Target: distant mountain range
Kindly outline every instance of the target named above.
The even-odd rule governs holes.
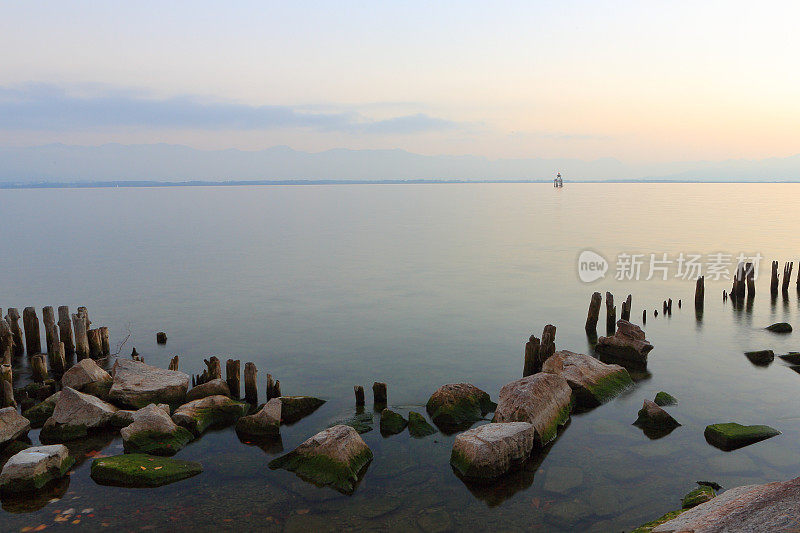
[[[331,180],[336,181],[435,180],[479,180],[484,181],[549,180],[560,170],[567,180],[742,181],[800,181],[800,155],[759,160],[740,160],[685,162],[651,166],[627,165],[613,158],[603,158],[591,161],[575,159],[490,159],[479,156],[427,156],[400,150],[360,150],[334,149],[316,153],[304,152],[281,146],[258,151],[229,150],[202,150],[171,144],[78,146],[52,144],[32,147],[0,147],[0,185],[142,181],[150,182]]]

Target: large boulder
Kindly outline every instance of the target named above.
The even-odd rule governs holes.
[[[528,422],[532,424],[536,432],[536,443],[542,446],[555,439],[559,426],[566,423],[570,415],[572,390],[566,379],[558,375],[542,372],[508,383],[501,388],[493,422]]]
[[[0,475],[0,491],[7,493],[32,492],[38,490],[52,480],[63,477],[75,461],[69,454],[68,450],[64,445],[56,444],[57,445],[41,446],[27,448],[12,456],[5,464]]]
[[[257,413],[239,418],[236,423],[236,431],[239,436],[245,438],[255,438],[276,437],[280,435],[280,428],[282,401],[278,398],[273,398],[266,403]]]
[[[297,421],[312,413],[325,403],[326,401],[315,397],[303,396],[281,396],[280,400],[282,404],[282,409],[281,413],[282,421],[289,424]]]
[[[270,462],[269,466],[273,469],[281,468],[294,472],[300,477],[321,486],[329,486],[343,493],[349,494],[353,492],[362,472],[373,458],[372,452],[355,429],[346,425],[336,425],[318,433],[298,446],[295,450]]]
[[[187,402],[210,396],[221,395],[230,397],[231,395],[229,387],[226,381],[218,378],[196,386],[192,388],[187,392],[185,400]]]
[[[489,394],[468,383],[444,384],[432,394],[426,405],[426,409],[431,419],[443,432],[455,432],[469,428],[475,422],[482,419],[488,413],[494,410],[497,405],[491,401]]]
[[[120,432],[123,439],[123,445],[126,453],[143,453],[164,456],[171,456],[184,447],[193,439],[193,435],[186,429],[177,425],[170,417],[168,406],[164,404],[160,405],[150,404],[134,413],[132,423],[126,427],[122,428]]]
[[[28,419],[20,415],[14,407],[7,407],[0,409],[0,449],[4,448],[8,444],[17,439],[26,435],[31,428],[31,424]]]
[[[450,465],[463,476],[469,478],[495,478],[509,471],[513,466],[522,462],[529,457],[536,440],[536,432],[532,425],[526,422],[510,422],[508,423],[490,423],[465,431],[456,437],[451,454]]]
[[[112,417],[119,408],[91,395],[79,392],[69,387],[62,390],[56,402],[52,416],[45,422],[40,434],[40,441],[47,443],[65,442],[86,436],[87,430],[108,426]]]
[[[173,413],[172,418],[175,423],[191,431],[196,437],[209,428],[233,424],[241,417],[247,413],[248,404],[236,401],[228,397],[220,395],[215,395],[192,401],[181,406]]]
[[[86,386],[93,383],[111,383],[113,378],[91,358],[85,358],[80,361],[67,370],[62,376],[61,381],[63,387],[69,387],[80,391]]]
[[[56,403],[62,391],[58,391],[41,402],[23,411],[23,416],[31,421],[31,427],[38,428],[42,426],[50,416],[52,416]]]
[[[620,359],[642,364],[646,364],[649,352],[653,349],[653,345],[646,340],[645,335],[640,327],[625,320],[619,320],[617,323],[617,329],[614,335],[601,337],[598,340],[595,348],[597,352],[611,356]]]
[[[615,397],[634,384],[627,370],[621,366],[613,364],[606,364],[591,356],[564,350],[556,352],[544,362],[542,371],[559,375],[566,379],[573,391],[576,404],[585,407],[593,407],[601,404]]]
[[[131,360],[117,360],[112,370],[113,378],[113,384],[109,393],[109,398],[113,401],[129,407],[140,408],[152,403],[180,404],[184,401],[190,382],[189,376],[181,372],[163,369],[147,365],[143,362]]]
[[[707,426],[704,432],[704,435],[708,443],[716,447],[727,451],[740,448],[772,437],[780,434],[780,431],[765,425],[754,425],[746,426],[732,422],[727,423],[720,423]]]
[[[196,462],[179,460],[165,457],[159,457],[143,454],[126,454],[116,456],[100,458],[94,460],[91,467],[91,477],[97,484],[128,487],[157,487],[185,479],[197,475],[203,471],[202,465]]]
[[[800,519],[800,477],[787,481],[737,487],[724,492],[706,502],[683,512],[678,516],[653,528],[653,533],[666,533],[691,532],[696,533],[749,532],[785,532],[797,530]]]

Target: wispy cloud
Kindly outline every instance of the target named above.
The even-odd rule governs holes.
[[[48,84],[29,84],[21,86],[0,86],[0,130],[82,130],[96,128],[135,127],[223,130],[263,130],[283,128],[300,128],[356,134],[403,135],[445,130],[460,127],[460,123],[420,113],[380,119],[371,118],[349,109],[324,111],[316,112],[306,107],[275,105],[256,106],[226,101],[209,101],[193,95],[164,98],[153,97],[133,90],[107,89],[78,92]]]

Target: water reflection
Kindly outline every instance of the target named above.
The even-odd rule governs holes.
[[[1,499],[3,510],[11,513],[28,513],[36,511],[43,508],[54,499],[56,500],[62,498],[68,490],[70,483],[70,476],[68,475],[52,481],[34,493],[10,494],[3,494]]]

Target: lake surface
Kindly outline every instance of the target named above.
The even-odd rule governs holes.
[[[372,381],[387,381],[390,408],[423,412],[428,396],[443,384],[467,380],[496,398],[501,386],[522,376],[524,342],[550,322],[557,326],[556,348],[592,353],[583,327],[591,292],[613,292],[619,305],[631,292],[634,322],[641,323],[642,307],[650,310],[645,330],[654,346],[646,373],[638,373],[636,387],[607,404],[573,417],[555,443],[529,461],[524,469],[485,487],[464,484],[447,464],[454,437],[438,433],[422,440],[404,434],[383,438],[377,428],[362,436],[376,456],[351,497],[306,483],[287,471],[269,471],[268,464],[281,450],[242,444],[231,428],[208,433],[175,456],[202,462],[206,470],[195,478],[157,489],[128,489],[97,486],[88,475],[92,456],[122,453],[121,437],[111,435],[71,445],[75,454],[88,453],[65,482],[35,506],[3,501],[0,531],[40,526],[125,531],[153,529],[317,531],[350,528],[435,531],[472,530],[625,531],[675,508],[697,480],[713,480],[727,488],[800,476],[800,375],[778,359],[766,369],[752,366],[742,352],[770,347],[777,354],[799,349],[794,335],[773,335],[762,328],[779,320],[798,325],[799,304],[793,278],[788,297],[769,298],[769,261],[800,260],[797,235],[800,184],[568,184],[560,191],[547,184],[368,185],[0,190],[2,308],[52,305],[87,306],[93,324],[110,326],[112,348],[131,331],[124,356],[135,346],[147,363],[165,367],[173,354],[180,354],[181,371],[200,373],[209,354],[256,362],[262,401],[268,372],[280,379],[283,395],[316,395],[329,401],[311,416],[281,430],[283,452],[354,412],[353,385],[365,385],[370,408]],[[693,310],[694,280],[676,278],[676,265],[669,266],[669,279],[614,280],[618,254],[645,254],[641,277],[647,277],[650,253],[676,258],[680,254],[762,254],[758,293],[751,309],[736,309],[721,298],[731,281],[707,279],[705,312],[699,321]],[[770,425],[782,431],[778,437],[732,452],[722,452],[704,442],[705,425],[726,421]],[[683,425],[663,438],[651,440],[632,424],[643,401],[663,389],[680,400],[667,410]],[[579,280],[577,258],[586,248],[602,254],[611,264],[605,278],[588,284]],[[28,379],[24,356],[14,371],[20,385]],[[662,300],[673,298],[673,316],[661,317]],[[167,346],[156,346],[155,333],[162,330],[170,336]]]

